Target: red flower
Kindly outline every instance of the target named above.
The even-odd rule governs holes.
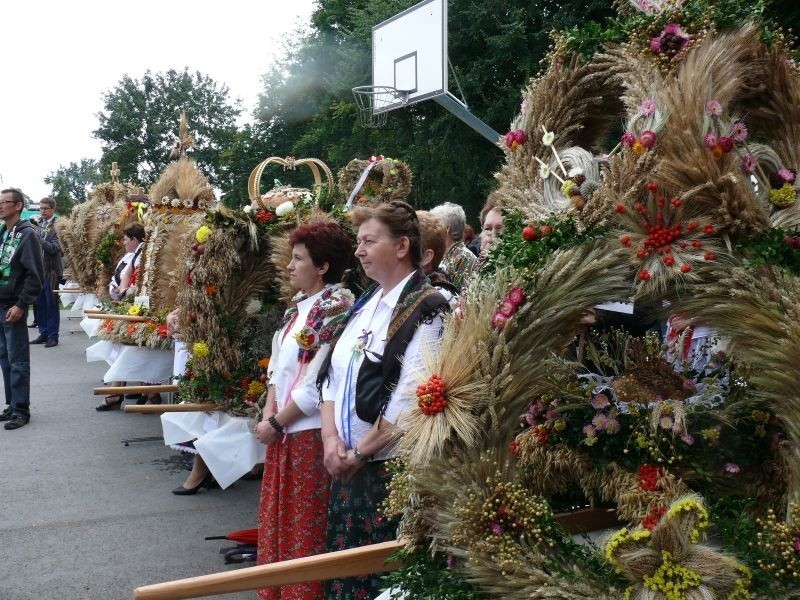
[[[704,254],[704,259],[707,261],[711,261],[715,260],[716,256],[714,252],[709,251]]]
[[[708,224],[703,227],[703,233],[706,235],[713,235],[714,233],[714,228],[712,224]]]
[[[682,202],[680,198],[676,197],[671,199],[671,204],[676,208],[680,208],[682,204]]]
[[[626,208],[623,204],[619,203],[615,206],[614,210],[619,214],[623,214],[626,212]]]
[[[650,272],[648,270],[644,269],[639,272],[638,276],[640,280],[645,281],[646,281],[650,280],[651,276]]]
[[[269,223],[274,217],[274,213],[261,209],[256,215],[256,220],[260,223]]]
[[[204,289],[205,289],[205,293],[208,295],[212,295],[216,293],[217,291],[217,286],[213,284],[207,284]]]
[[[647,184],[647,188],[650,192],[655,193],[657,190],[658,189],[656,184],[653,182],[648,182]]]
[[[623,235],[621,236],[620,236],[619,240],[622,245],[626,247],[630,247],[631,245],[631,239],[629,235]]]
[[[682,273],[687,273],[691,271],[691,266],[688,264],[683,264],[680,269]]]
[[[516,458],[519,456],[520,452],[520,443],[516,440],[512,440],[509,446],[509,451],[512,457]]]

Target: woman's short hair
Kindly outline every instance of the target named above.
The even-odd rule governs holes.
[[[433,251],[433,255],[431,263],[433,269],[437,269],[443,257],[446,247],[447,232],[444,224],[440,218],[431,211],[416,211],[420,224],[421,241],[423,253],[429,249]]]
[[[345,271],[350,264],[353,253],[353,242],[345,230],[338,223],[331,221],[321,221],[301,225],[290,234],[289,240],[291,245],[304,244],[314,265],[320,267],[327,263],[329,269],[322,275],[323,283],[336,283],[340,282]]]
[[[422,261],[422,249],[419,220],[415,211],[408,203],[401,201],[392,201],[387,203],[383,203],[375,207],[357,207],[353,212],[351,218],[353,225],[357,228],[372,217],[386,226],[392,236],[397,237],[405,237],[409,240],[410,248],[410,256],[413,266],[418,267]]]
[[[450,228],[450,237],[455,241],[462,241],[463,235],[466,223],[466,216],[464,210],[460,205],[450,202],[446,202],[431,209],[432,214],[441,219],[445,226]]]
[[[145,230],[142,224],[138,223],[132,223],[123,230],[123,234],[130,239],[136,239],[143,243],[145,237]]]
[[[480,213],[480,224],[482,228],[484,224],[485,219],[489,212],[493,210],[500,210],[499,205],[499,200],[498,196],[496,192],[492,192],[488,196]]]

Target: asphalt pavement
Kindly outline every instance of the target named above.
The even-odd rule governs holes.
[[[202,490],[193,496],[175,496],[169,492],[183,482],[191,464],[186,457],[155,441],[123,444],[122,439],[162,435],[159,416],[128,414],[121,411],[98,412],[93,409],[100,397],[92,396],[92,388],[101,385],[106,363],[86,363],[84,350],[92,343],[75,320],[67,320],[67,311],[62,311],[61,339],[58,347],[31,346],[31,423],[15,431],[0,430],[0,600],[131,600],[135,587],[239,568],[225,565],[219,548],[235,545],[228,541],[205,541],[204,537],[256,526],[260,482],[242,480],[225,490]],[[255,599],[255,592],[217,596],[223,599]],[[39,333],[29,329],[31,340]]]

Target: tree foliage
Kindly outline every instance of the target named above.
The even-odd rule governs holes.
[[[122,178],[146,186],[152,185],[169,161],[169,154],[177,139],[179,114],[185,112],[196,143],[192,154],[201,170],[212,182],[216,182],[219,174],[221,152],[231,144],[236,135],[235,121],[241,111],[238,101],[230,101],[229,89],[199,72],[190,73],[185,69],[181,72],[173,70],[161,73],[146,72],[141,79],[134,79],[127,75],[123,76],[115,88],[105,94],[103,111],[98,114],[100,127],[92,133],[102,144],[102,165],[106,170],[115,160],[119,166]]]
[[[44,178],[44,182],[51,187],[51,195],[57,202],[57,214],[68,214],[74,204],[85,202],[87,187],[100,183],[103,179],[100,165],[96,160],[83,158],[80,163],[70,162],[68,166],[60,166],[57,170],[52,172]]]
[[[463,205],[473,221],[493,183],[492,176],[503,159],[503,153],[434,102],[424,102],[390,113],[385,129],[361,129],[351,87],[371,83],[371,30],[374,25],[416,3],[412,0],[320,0],[312,19],[312,30],[289,46],[286,58],[265,75],[263,91],[256,114],[259,124],[238,140],[240,144],[226,155],[239,166],[249,158],[250,170],[262,158],[271,155],[321,158],[336,170],[353,158],[379,154],[407,161],[415,176],[411,200],[417,207],[429,207],[448,200]],[[449,4],[449,53],[456,76],[472,112],[503,135],[518,109],[521,90],[528,78],[536,74],[550,42],[550,29],[612,14],[610,3],[600,0],[461,0]],[[222,185],[231,204],[245,200],[248,169],[229,176]],[[452,76],[448,88],[458,90]]]

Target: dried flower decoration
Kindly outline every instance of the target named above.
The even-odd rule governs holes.
[[[650,39],[650,50],[655,54],[662,54],[671,60],[688,46],[692,37],[682,28],[680,24],[672,22],[667,24],[663,29],[659,36]]]
[[[525,295],[523,290],[519,287],[515,287],[510,289],[505,300],[501,302],[492,319],[492,326],[498,331],[503,331],[507,322],[518,310],[525,300]]]
[[[527,136],[526,132],[522,129],[517,129],[506,133],[504,140],[507,147],[512,150],[516,150],[520,145],[524,144],[527,140]]]

